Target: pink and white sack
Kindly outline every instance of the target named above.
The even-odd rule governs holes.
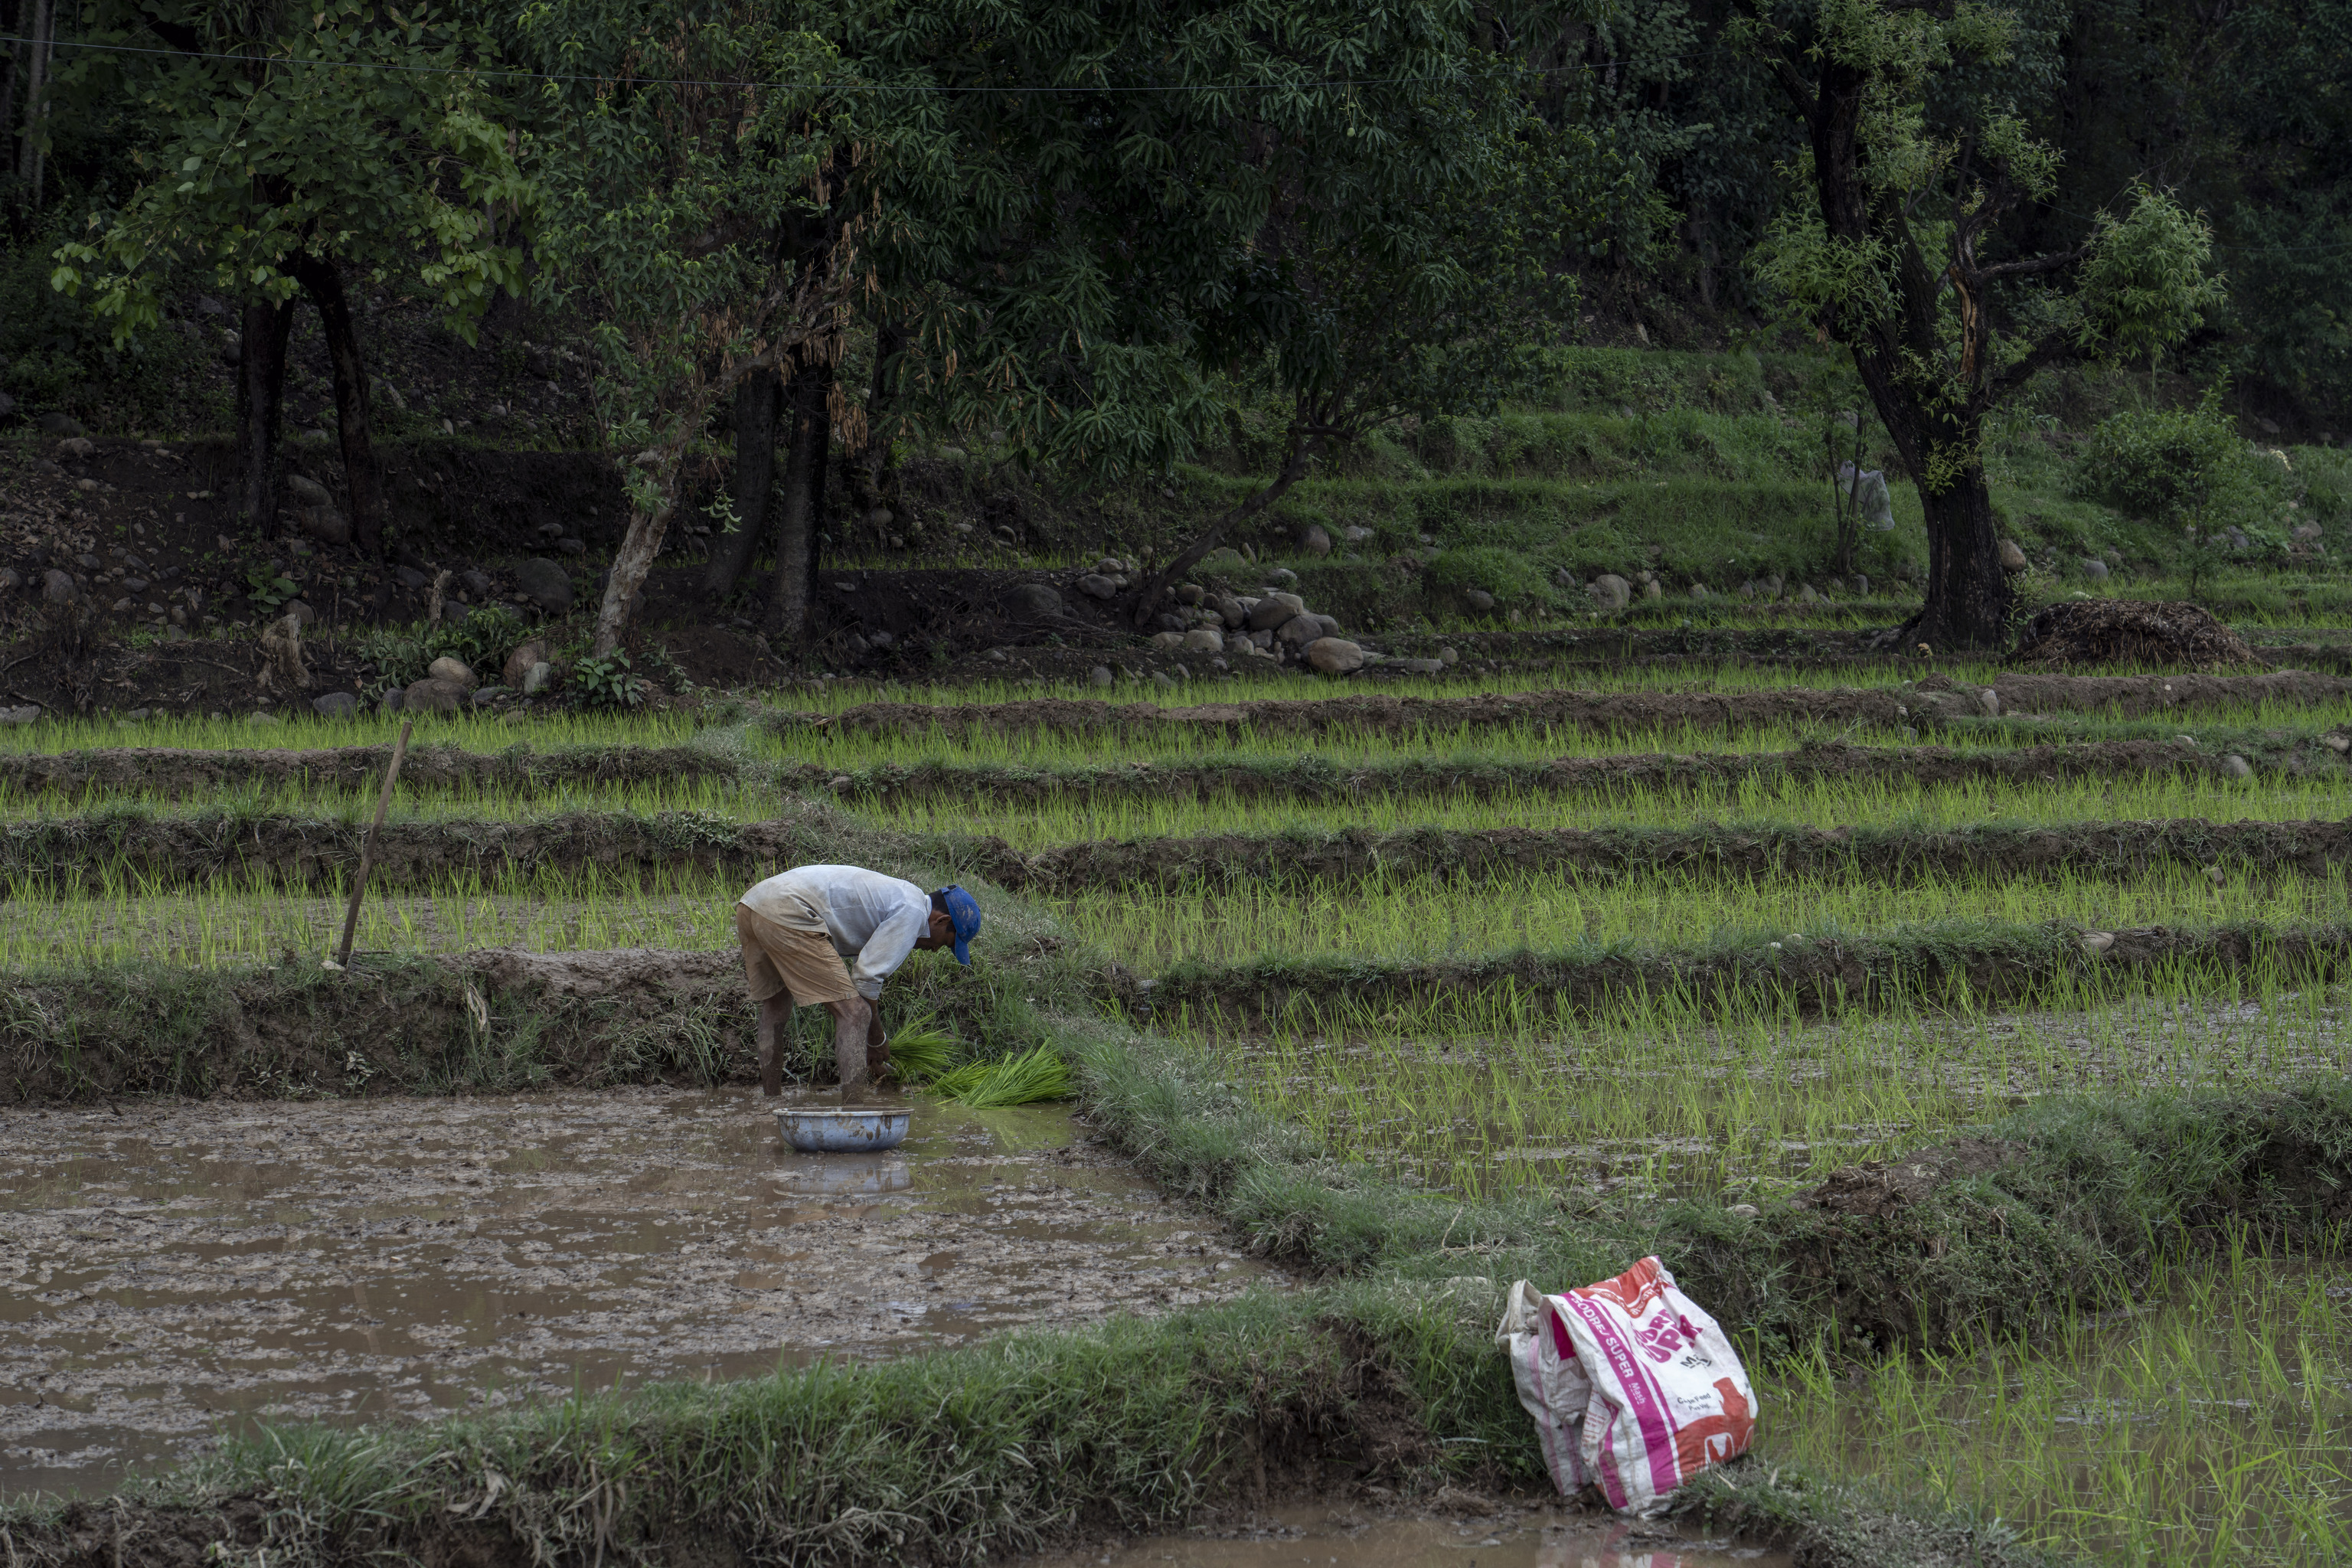
[[[1555,1295],[1540,1295],[1524,1279],[1515,1284],[1496,1341],[1509,1355],[1519,1398],[1536,1423],[1547,1466],[1563,1496],[1597,1483],[1614,1510],[1654,1518],[1675,1489],[1706,1468],[1745,1453],[1753,1436],[1756,1408],[1754,1392],[1734,1348],[1716,1321],[1681,1292],[1659,1258],[1651,1256],[1616,1278]]]

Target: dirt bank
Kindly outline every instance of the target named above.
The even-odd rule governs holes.
[[[2352,927],[2315,924],[2275,927],[2144,928],[2091,934],[2112,941],[2086,947],[2084,931],[2065,927],[1985,927],[1812,942],[1782,941],[1703,950],[1637,949],[1504,954],[1460,961],[1379,960],[1350,957],[1273,958],[1220,966],[1183,964],[1151,979],[1113,965],[1104,989],[1140,1019],[1186,1007],[1194,1017],[1215,1016],[1238,1027],[1263,1028],[1294,1002],[1340,1000],[1371,1010],[1510,984],[1586,1015],[1605,1015],[1645,996],[1686,996],[1706,1009],[1745,1010],[1766,1005],[1810,1016],[1909,1001],[2005,1007],[2032,1004],[2057,983],[2140,984],[2194,970],[2222,977],[2270,973],[2289,984],[2323,983],[2352,969]]]
[[[2315,875],[2352,862],[2352,822],[2215,823],[2190,820],[2087,823],[2048,827],[1974,826],[1944,831],[1904,828],[1497,829],[1230,835],[1077,844],[1021,855],[1007,848],[981,858],[990,879],[1013,890],[1060,895],[1100,888],[1154,889],[1168,892],[1267,885],[1334,887],[1368,879],[1431,877],[1470,882],[1534,874],[1627,879],[1662,873],[1730,879],[1822,877],[1895,884],[1955,876],[2124,878],[2163,866],[2249,868],[2258,873],[2292,870]]]
[[[2086,677],[2041,674],[2003,674],[1991,688],[1964,688],[1937,675],[1908,688],[1850,689],[1794,688],[1727,693],[1542,690],[1450,698],[1370,695],[1181,706],[1051,699],[998,704],[936,705],[884,702],[859,705],[836,714],[783,714],[775,721],[782,733],[831,732],[901,737],[994,733],[1051,733],[1094,737],[1186,734],[1212,739],[1243,733],[1309,739],[1357,735],[1438,734],[1552,728],[1614,736],[1684,726],[1735,731],[1777,725],[1913,725],[2010,713],[2110,712],[2126,718],[2274,703],[2294,707],[2341,700],[2352,692],[2352,679],[2283,671],[2252,676]]]
[[[1669,873],[1689,878],[1864,878],[1889,884],[1954,876],[2124,878],[2168,865],[2315,875],[2352,863],[2352,821],[2212,822],[2192,819],[1935,829],[1895,827],[1506,828],[1309,831],[1091,841],[1024,852],[993,837],[926,838],[899,851],[1015,892],[1062,896],[1106,887],[1175,893],[1267,885],[1307,887],[1432,877],[1470,884],[1534,874],[1614,880]],[[604,886],[665,885],[693,872],[754,881],[784,866],[845,853],[843,825],[797,804],[786,817],[738,825],[688,814],[572,813],[523,822],[389,822],[378,837],[371,884],[380,893],[428,890],[475,879],[490,885],[542,872],[595,873]],[[42,817],[0,826],[0,897],[118,881],[160,890],[227,879],[253,888],[318,893],[349,885],[362,853],[363,825],[308,817],[199,810],[181,815]]]
[[[1782,752],[1634,753],[1535,762],[1410,756],[1339,765],[1310,752],[1295,757],[1047,767],[939,761],[841,771],[825,765],[739,763],[694,747],[577,747],[551,752],[467,752],[450,745],[413,745],[402,769],[403,794],[555,789],[584,784],[694,778],[832,795],[851,801],[878,796],[1034,801],[1116,797],[1335,800],[1378,794],[1571,795],[1676,788],[1712,789],[1753,780],[1902,779],[1928,784],[1969,781],[2032,783],[2157,773],[2222,773],[2223,756],[2171,742],[2114,741],[1961,752],[1940,746],[1868,747],[1830,742]],[[0,790],[57,795],[58,811],[73,810],[92,792],[175,799],[231,789],[278,787],[354,790],[380,783],[389,746],[236,751],[120,747],[58,753],[0,753]],[[2292,739],[2277,755],[2252,753],[2256,765],[2338,768],[2342,758],[2315,742]]]
[[[56,753],[19,752],[0,754],[0,790],[75,796],[91,793],[144,793],[171,798],[216,789],[286,786],[351,789],[380,784],[393,748],[388,745],[338,748],[225,750],[159,748],[106,748]],[[689,747],[574,747],[540,753],[520,747],[499,752],[468,752],[448,744],[413,744],[403,762],[401,789],[436,790],[457,787],[518,789],[635,780],[735,776],[735,764]]]

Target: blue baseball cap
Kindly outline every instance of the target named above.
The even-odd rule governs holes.
[[[968,967],[971,963],[969,943],[981,931],[982,914],[977,902],[969,892],[959,885],[950,885],[938,892],[950,918],[954,936],[952,951],[959,963]]]

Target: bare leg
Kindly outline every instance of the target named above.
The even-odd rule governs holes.
[[[845,1101],[861,1096],[869,1079],[866,1054],[866,1038],[874,1010],[862,997],[853,996],[846,1001],[825,1004],[836,1019],[835,1040],[836,1063]]]
[[[780,1096],[782,1088],[782,1073],[780,1058],[780,1039],[788,1026],[793,1007],[789,994],[780,994],[761,1003],[757,1037],[759,1065],[763,1093],[769,1097]]]

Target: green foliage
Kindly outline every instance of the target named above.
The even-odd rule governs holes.
[[[1423,568],[1424,582],[1433,598],[1454,598],[1471,589],[1484,589],[1507,605],[1547,604],[1553,595],[1539,564],[1519,551],[1491,547],[1473,546],[1444,550]]]
[[[2210,396],[2192,409],[2121,411],[2098,424],[2084,445],[2075,475],[2075,489],[2083,494],[2135,515],[2173,521],[2226,512],[2222,526],[2234,520],[2253,488],[2254,468],[2244,442]]]
[[[49,253],[78,227],[62,210],[24,247],[0,255],[0,386],[17,402],[19,415],[31,416],[52,409],[68,411],[94,429],[200,430],[226,424],[226,410],[204,388],[209,353],[191,322],[121,345],[89,310],[60,295],[51,285]]]
[[[272,609],[299,595],[301,589],[292,579],[273,568],[266,565],[249,570],[246,574],[248,599],[264,609]]]
[[[618,650],[604,656],[583,656],[574,661],[571,675],[572,687],[583,705],[592,708],[628,709],[641,705],[651,692],[651,682],[632,669],[629,655]]]
[[[457,658],[477,671],[495,671],[502,668],[508,655],[528,637],[529,629],[520,616],[500,607],[479,608],[461,620],[418,624],[411,628],[363,630],[356,638],[361,656],[374,666],[381,679],[389,686],[404,686],[425,678],[432,661],[445,656]]]
[[[2223,279],[2205,273],[2213,235],[2203,216],[2184,211],[2168,195],[2139,186],[2129,212],[2119,219],[2105,210],[2099,215],[2081,278],[2078,340],[2085,348],[2100,344],[2119,360],[2145,355],[2152,365],[2163,348],[2183,339],[2227,300]]]
[[[137,46],[147,52],[82,52],[61,75],[62,91],[89,100],[136,96],[153,140],[135,156],[144,180],[119,205],[92,214],[93,236],[58,247],[54,286],[84,297],[123,344],[161,325],[165,291],[192,274],[237,297],[287,301],[299,290],[292,268],[303,254],[348,262],[381,283],[397,278],[467,335],[497,289],[519,285],[522,254],[501,235],[533,202],[473,64],[485,40],[428,5],[402,16],[348,0],[297,8],[215,6],[189,0],[100,0],[91,40]],[[159,32],[195,46],[186,53],[153,50]],[[241,61],[249,57],[272,62],[257,72]]]

